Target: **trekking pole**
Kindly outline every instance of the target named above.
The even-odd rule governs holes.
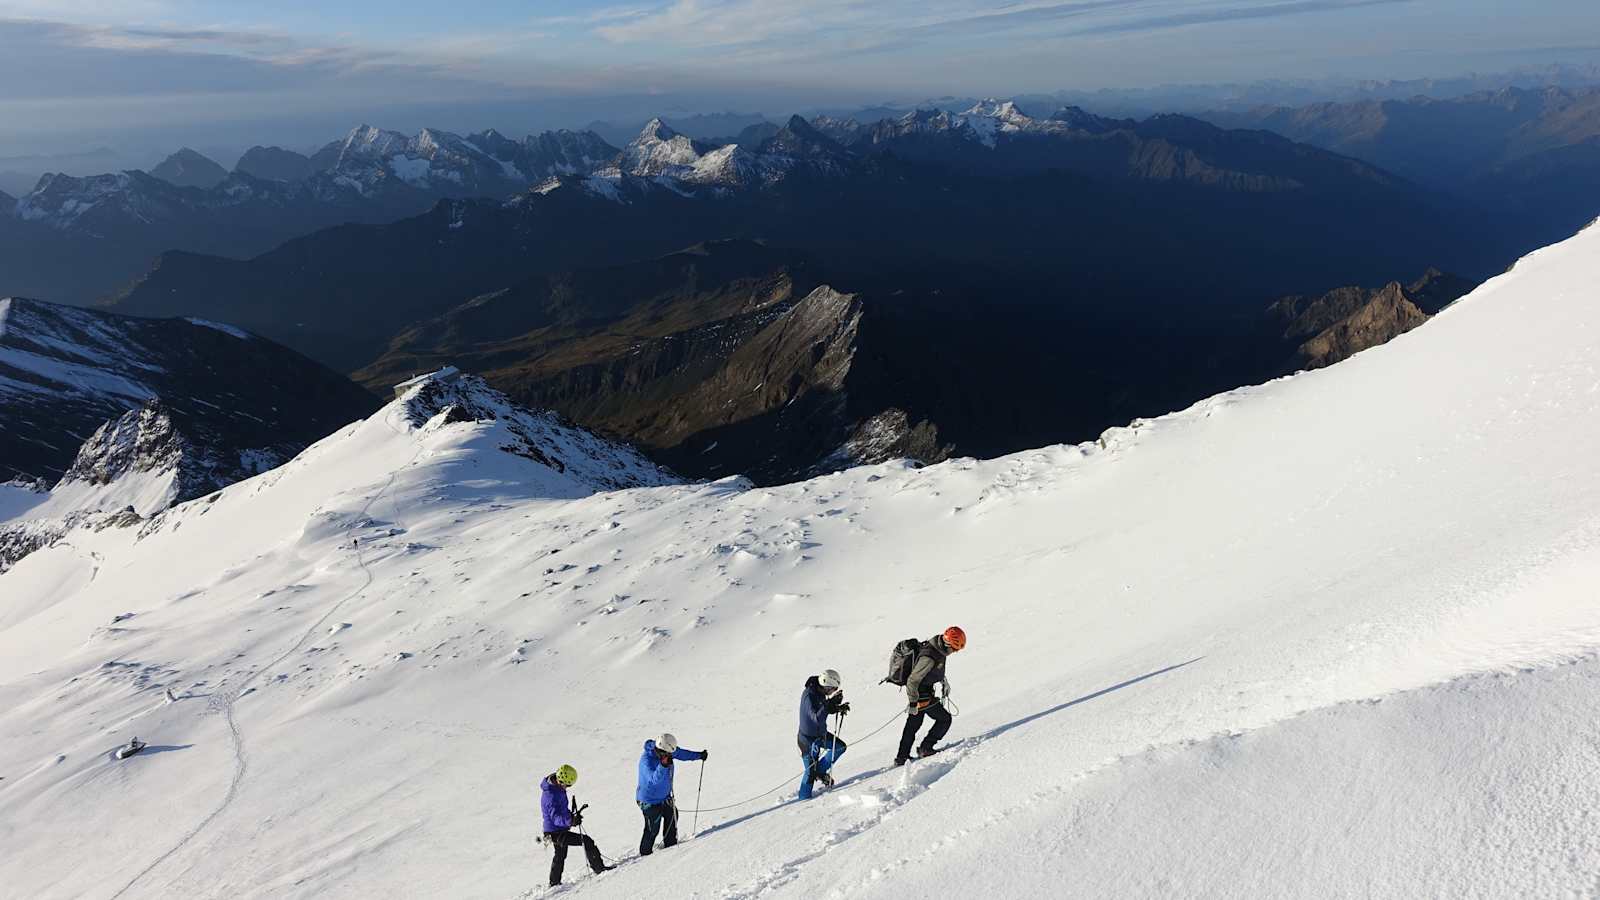
[[[693,821],[692,830],[692,837],[697,836],[697,832],[699,809],[701,805],[701,794],[703,787],[704,772],[706,761],[702,758],[697,789],[695,817]]]

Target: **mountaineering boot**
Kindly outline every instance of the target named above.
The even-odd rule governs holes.
[[[921,746],[917,752],[918,758],[926,758],[934,755],[939,752],[943,748],[938,748],[930,746]]]
[[[902,756],[897,756],[894,761],[893,766],[898,767],[904,766],[910,758]]]
[[[819,773],[816,777],[819,782],[826,788],[832,788],[835,782],[831,774],[825,773]]]

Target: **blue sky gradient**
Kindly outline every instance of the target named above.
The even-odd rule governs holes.
[[[261,0],[0,0],[0,157],[73,141],[105,140],[152,129],[254,142],[284,133],[286,143],[367,119],[407,129],[427,115],[446,117],[443,127],[465,127],[466,116],[501,112],[520,121],[475,121],[510,131],[631,113],[655,100],[664,110],[737,109],[777,113],[806,107],[949,95],[1003,95],[1071,89],[1331,77],[1385,79],[1499,70],[1532,63],[1600,61],[1600,0],[1027,0],[989,4],[970,0],[581,0],[568,3]]]

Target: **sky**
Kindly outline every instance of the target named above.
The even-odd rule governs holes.
[[[1600,62],[1600,3],[1595,0],[1019,0],[992,4],[967,0],[480,0],[318,0],[0,0],[0,159],[103,145],[115,147],[276,143],[302,150],[365,122],[409,130],[426,125],[469,131],[492,126],[508,133],[665,113],[734,110],[770,113],[944,96],[998,96],[1061,90],[1284,79],[1411,78],[1557,62]]]

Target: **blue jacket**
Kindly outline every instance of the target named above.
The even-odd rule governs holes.
[[[539,783],[542,791],[541,806],[543,818],[543,831],[547,834],[570,829],[573,825],[571,811],[571,807],[567,792],[564,788],[547,776]]]
[[[840,708],[843,702],[843,692],[836,692],[831,698],[826,696],[817,676],[811,676],[803,687],[799,709],[799,736],[802,741],[808,743],[828,736],[827,719]]]
[[[638,783],[636,793],[636,801],[643,804],[657,804],[666,801],[673,793],[673,766],[669,764],[663,765],[657,756],[655,740],[646,740],[638,767]],[[691,751],[680,747],[672,753],[675,760],[690,761],[704,758],[700,751]]]

